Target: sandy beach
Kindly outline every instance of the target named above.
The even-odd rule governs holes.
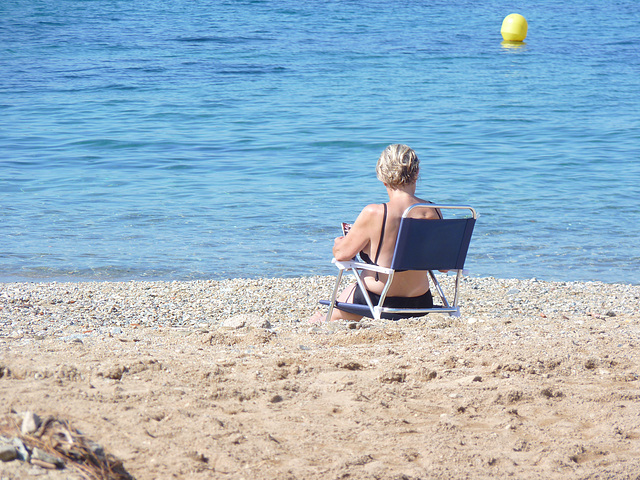
[[[0,283],[0,414],[5,426],[29,411],[67,421],[122,462],[123,469],[137,479],[481,479],[486,478],[551,479],[640,479],[640,286],[466,277],[462,285],[460,318],[437,314],[397,322],[365,320],[359,323],[335,322],[310,327],[305,321],[318,309],[317,299],[329,297],[334,277],[179,282]],[[70,465],[57,471],[15,460],[0,463],[0,478],[85,479]]]

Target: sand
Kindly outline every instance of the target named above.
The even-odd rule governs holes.
[[[332,278],[315,277],[298,279],[233,280],[221,282],[149,282],[53,284],[0,284],[0,416],[18,418],[26,411],[63,418],[122,461],[127,472],[138,479],[481,479],[485,478],[560,479],[575,478],[640,479],[640,286],[468,277],[463,284],[460,318],[437,314],[397,322],[367,320],[357,323],[337,322],[310,327],[305,321],[317,308],[314,300],[329,295]],[[74,469],[50,470],[14,460],[0,465],[0,478],[82,479]]]

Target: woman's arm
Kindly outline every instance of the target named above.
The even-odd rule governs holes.
[[[334,242],[333,255],[338,261],[346,261],[352,259],[370,243],[370,239],[372,235],[372,230],[376,224],[375,220],[380,209],[380,215],[382,210],[381,205],[367,205],[362,211],[346,236],[337,237]]]

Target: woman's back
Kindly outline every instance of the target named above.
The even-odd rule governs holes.
[[[362,251],[372,260],[377,257],[376,264],[383,267],[390,267],[402,216],[406,209],[417,203],[430,203],[413,195],[395,191],[390,195],[390,201],[384,205],[371,205],[367,207],[374,217],[369,230],[369,243]],[[425,272],[399,272],[394,276],[394,281],[389,292],[390,296],[417,296],[426,292],[430,288]],[[364,275],[364,280],[369,290],[375,293],[381,293],[387,277],[381,274],[377,275],[372,271]],[[414,218],[436,219],[440,218],[438,210],[434,209],[421,209],[411,215]]]

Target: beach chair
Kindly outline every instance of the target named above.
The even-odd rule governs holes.
[[[453,316],[460,316],[460,309],[458,305],[458,292],[468,248],[477,216],[476,212],[472,207],[466,206],[428,204],[414,204],[403,213],[397,238],[391,266],[387,268],[368,264],[357,260],[347,261],[332,260],[338,269],[337,280],[330,300],[320,300],[321,304],[328,305],[327,321],[331,318],[333,308],[375,319],[388,319],[397,320],[402,318],[417,317],[433,312],[448,313]],[[382,306],[396,271],[418,270],[427,272],[443,304],[426,309],[390,308]],[[353,274],[365,298],[367,305],[340,302],[336,302],[342,278],[345,271]],[[373,304],[359,273],[364,270],[373,271],[387,274],[388,278],[377,305]],[[439,219],[433,220],[409,218],[411,211],[424,208],[439,209],[444,214],[448,210],[463,214],[461,218]],[[449,302],[433,271],[446,270],[456,273],[453,301]]]

